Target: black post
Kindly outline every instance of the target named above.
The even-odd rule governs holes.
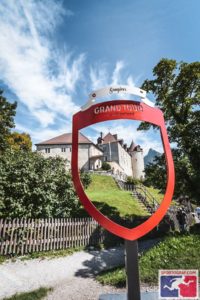
[[[135,241],[125,240],[126,258],[126,264],[127,284],[127,300],[139,300],[141,299],[140,292],[139,270],[138,259],[138,245],[137,240]]]

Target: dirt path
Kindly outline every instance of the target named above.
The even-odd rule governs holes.
[[[117,289],[108,286],[103,287],[93,279],[95,274],[102,270],[124,264],[124,248],[122,247],[106,250],[85,252],[86,251],[81,251],[70,256],[54,259],[47,259],[41,260],[37,259],[25,261],[8,262],[0,266],[0,299],[11,296],[16,293],[24,292],[37,289],[42,286],[47,287],[53,287],[54,291],[44,300],[91,300],[98,299],[98,295],[102,293],[115,292]],[[146,241],[140,244],[140,249],[149,248],[156,242],[154,241]]]

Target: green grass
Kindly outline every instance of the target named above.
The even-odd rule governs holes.
[[[164,194],[159,191],[161,190],[151,187],[146,187],[146,186],[144,187],[148,190],[158,203],[161,203],[163,201],[164,195]],[[173,199],[171,203],[172,207],[174,205],[178,205],[177,202],[176,203]]]
[[[46,295],[47,297],[48,292],[52,291],[52,288],[40,288],[36,290],[31,292],[17,294],[13,296],[8,298],[4,298],[3,300],[38,300],[43,299]]]
[[[200,235],[178,235],[180,236],[166,238],[165,240],[142,255],[139,262],[140,270],[140,278],[142,283],[157,284],[158,282],[158,269],[197,269],[200,271]],[[120,287],[125,286],[126,282],[125,272],[124,267],[119,267],[112,270],[103,272],[97,276],[97,280],[101,283],[115,286]]]
[[[0,264],[1,264],[7,260],[8,258],[9,257],[5,256],[0,255]]]
[[[159,190],[152,187],[145,187],[151,194],[155,199],[158,203],[161,203],[164,197],[164,196],[162,193],[161,194]]]
[[[133,198],[130,192],[120,190],[113,178],[110,176],[96,175],[92,175],[92,182],[86,191],[86,193],[92,201],[100,210],[102,212],[109,217],[116,216],[124,217],[127,216],[147,216],[148,214],[138,203],[136,199]]]

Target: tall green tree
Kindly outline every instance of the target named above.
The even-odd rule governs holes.
[[[30,135],[26,133],[21,133],[14,131],[7,137],[7,141],[9,145],[12,149],[19,150],[21,149],[27,151],[31,151],[32,149],[32,143]]]
[[[61,158],[45,158],[41,155],[35,152],[7,149],[1,157],[0,155],[0,217],[29,217],[33,218],[56,217],[70,217],[80,215],[82,211],[80,203],[75,193],[70,174],[66,170],[65,161]]]
[[[153,73],[154,79],[150,80],[145,80],[141,87],[154,95],[156,104],[163,111],[165,119],[170,142],[175,143],[176,147],[174,154],[176,173],[177,178],[181,178],[185,181],[184,185],[176,183],[176,193],[189,193],[198,199],[200,199],[200,189],[199,185],[200,177],[200,99],[200,62],[187,63],[183,62],[178,63],[174,60],[167,59],[163,59],[153,68]],[[152,125],[142,122],[138,129],[141,130],[148,130]],[[150,177],[150,168],[147,172]],[[156,179],[155,184],[158,183]]]
[[[11,128],[14,128],[15,126],[14,121],[14,117],[16,113],[17,102],[12,103],[8,102],[8,100],[3,96],[3,92],[4,91],[0,90],[0,153],[2,153],[7,148],[8,144],[7,139],[10,133]]]

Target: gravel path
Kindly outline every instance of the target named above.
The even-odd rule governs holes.
[[[53,292],[48,295],[45,300],[93,300],[98,299],[98,295],[103,293],[120,291],[109,286],[102,286],[93,279],[95,274],[102,270],[124,264],[124,247],[120,247],[107,250],[86,252],[84,251],[77,252],[70,256],[53,259],[46,259],[42,260],[38,259],[23,261],[10,262],[0,265],[0,299],[11,296],[16,293],[24,292],[37,289],[42,286],[54,288]],[[156,241],[145,241],[140,244],[140,250],[141,250],[151,247]],[[121,288],[120,292],[124,291]]]

